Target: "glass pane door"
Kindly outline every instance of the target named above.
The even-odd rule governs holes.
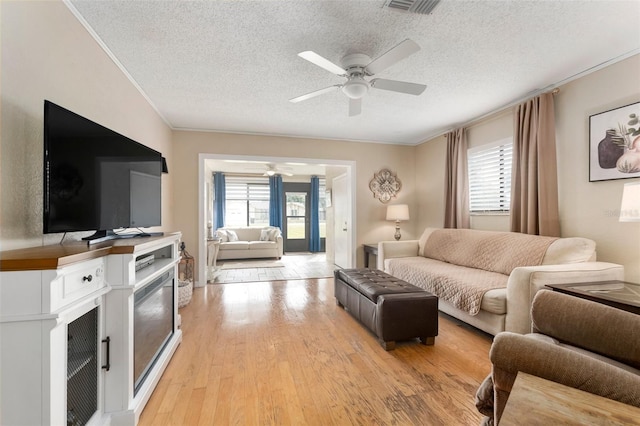
[[[284,187],[285,191],[285,215],[283,235],[285,252],[305,252],[309,250],[309,184],[299,183],[285,183]]]

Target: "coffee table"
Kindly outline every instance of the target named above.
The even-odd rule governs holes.
[[[593,301],[618,308],[636,314],[640,314],[640,284],[638,284],[622,281],[604,281],[600,282],[574,283],[546,285],[552,290]]]

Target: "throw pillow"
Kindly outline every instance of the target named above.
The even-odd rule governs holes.
[[[229,241],[229,237],[226,230],[221,229],[217,229],[215,234],[218,239],[222,242],[227,242]]]
[[[227,230],[228,238],[229,242],[231,242],[238,241],[238,237],[236,232],[232,230]]]
[[[277,227],[272,227],[271,229],[270,227],[269,240],[272,241],[276,241],[277,237],[279,236],[281,232],[279,228]]]
[[[261,230],[260,239],[260,241],[269,241],[270,239],[271,232],[270,228],[266,228]]]

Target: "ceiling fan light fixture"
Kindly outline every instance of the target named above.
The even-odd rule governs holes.
[[[365,96],[368,92],[370,86],[368,82],[361,77],[351,77],[342,87],[343,93],[348,97],[352,99],[360,99]]]

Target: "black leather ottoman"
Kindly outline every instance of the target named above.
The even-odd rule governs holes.
[[[396,341],[412,339],[418,337],[423,345],[433,345],[438,332],[438,298],[429,292],[378,270],[366,269],[343,269],[335,271],[335,295],[337,304],[345,309],[378,337],[380,343],[386,351],[394,349]]]

